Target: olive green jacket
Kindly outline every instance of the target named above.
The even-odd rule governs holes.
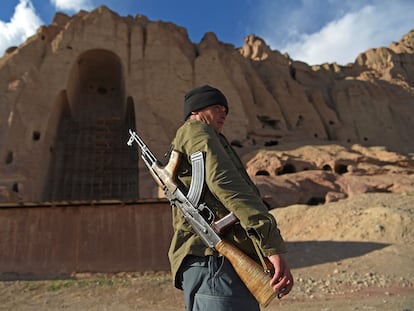
[[[178,130],[172,144],[172,148],[183,154],[178,171],[178,179],[182,186],[182,190],[185,194],[191,182],[191,168],[190,155],[201,150],[205,155],[205,181],[206,185],[202,199],[215,214],[217,220],[232,211],[238,218],[241,224],[236,224],[227,232],[223,238],[231,242],[260,263],[253,240],[264,256],[287,252],[286,248],[274,218],[268,211],[260,196],[259,191],[249,177],[240,159],[224,136],[217,133],[213,127],[202,122],[188,119]],[[173,208],[173,222],[174,232],[169,251],[169,258],[175,286],[180,288],[176,281],[176,274],[184,258],[189,254],[199,256],[214,255],[215,251],[207,247],[187,223],[177,208]]]

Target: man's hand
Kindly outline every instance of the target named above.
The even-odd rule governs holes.
[[[294,282],[290,269],[285,259],[282,254],[275,254],[277,255],[272,255],[268,257],[269,260],[272,264],[274,268],[274,274],[270,282],[270,284],[275,292],[278,293],[278,297],[279,299],[288,294],[291,290],[293,286]]]

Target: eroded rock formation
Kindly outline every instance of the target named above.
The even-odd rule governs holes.
[[[271,207],[284,207],[294,204],[301,204],[316,205],[331,202],[365,193],[379,192],[384,193],[408,193],[414,191],[414,159],[394,152],[390,152],[382,147],[366,147],[357,144],[349,146],[330,144],[328,145],[286,146],[265,150],[256,151],[245,156],[246,167],[249,174],[257,184],[264,198]]]
[[[406,154],[413,151],[414,77],[414,31],[388,47],[368,50],[360,55],[354,63],[346,66],[327,64],[311,67],[269,48],[263,40],[253,35],[246,37],[245,44],[241,49],[219,41],[213,33],[207,33],[199,43],[190,42],[186,30],[171,23],[150,21],[142,15],[121,17],[104,6],[90,12],[82,11],[71,17],[61,14],[56,15],[51,25],[41,27],[36,34],[17,48],[10,48],[0,60],[0,195],[2,201],[39,201],[119,199],[130,200],[157,196],[157,190],[134,150],[125,146],[130,126],[137,129],[157,156],[161,157],[167,149],[176,129],[182,123],[182,103],[185,92],[197,85],[208,83],[221,89],[229,100],[231,112],[224,132],[242,155],[254,150],[278,148],[293,142],[309,145],[330,143],[369,146],[383,146],[392,151]],[[337,186],[332,186],[331,192],[337,192]],[[329,180],[329,176],[316,177]]]

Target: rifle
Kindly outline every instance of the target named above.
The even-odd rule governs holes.
[[[198,160],[203,158],[201,152],[192,155],[192,162],[193,172],[191,185],[187,196],[179,189],[175,178],[181,155],[178,151],[172,150],[167,164],[163,166],[152,153],[137,133],[129,129],[130,138],[127,143],[130,147],[134,141],[137,142],[141,150],[141,157],[146,165],[155,181],[163,190],[172,207],[176,207],[180,209],[184,217],[207,246],[214,249],[227,258],[240,278],[261,305],[265,307],[277,296],[270,285],[271,275],[269,270],[265,270],[251,258],[242,251],[232,244],[222,239],[220,235],[225,229],[233,224],[237,219],[232,212],[214,223],[211,210],[206,217],[203,212],[207,207],[203,204],[198,205],[199,195],[193,193],[201,194],[201,191],[193,191],[191,187],[195,184],[199,184],[193,188],[200,188],[200,181],[204,182],[204,166],[201,170]]]

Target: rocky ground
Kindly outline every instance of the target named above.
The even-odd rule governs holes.
[[[400,194],[373,193],[364,194],[336,202],[317,206],[295,205],[273,211],[290,249],[287,256],[292,267],[296,283],[292,292],[285,299],[273,301],[266,310],[272,311],[299,310],[396,310],[403,311],[414,310],[414,191]],[[94,275],[79,275],[73,279],[64,280],[8,281],[0,282],[0,310],[32,311],[73,310],[108,310],[119,311],[142,310],[184,310],[182,293],[172,287],[169,272],[149,272],[144,274]]]

